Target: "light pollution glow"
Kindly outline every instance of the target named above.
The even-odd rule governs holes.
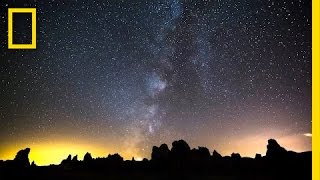
[[[78,155],[78,159],[82,159],[86,152],[90,152],[96,157],[103,157],[107,155],[108,149],[95,145],[91,146],[91,145],[85,143],[81,144],[73,144],[70,142],[65,142],[49,143],[45,142],[29,145],[31,146],[25,146],[21,143],[15,146],[8,146],[4,149],[0,150],[0,159],[13,159],[18,151],[27,147],[32,148],[30,152],[29,157],[30,162],[34,161],[38,165],[43,165],[58,164],[70,154],[73,156]]]
[[[86,142],[76,143],[61,140],[53,143],[48,143],[48,141],[44,141],[39,143],[34,143],[30,146],[26,146],[27,143],[20,142],[20,145],[14,145],[6,146],[0,150],[0,159],[4,160],[13,159],[18,151],[27,147],[31,147],[31,151],[29,155],[30,162],[34,161],[38,165],[43,165],[58,164],[70,154],[73,156],[78,155],[78,159],[82,160],[85,153],[90,152],[93,157],[105,157],[109,154],[117,153],[113,148],[109,148],[102,143],[90,143]],[[213,146],[208,147],[211,152],[215,149],[224,156],[229,155],[233,152],[237,152],[246,157],[254,157],[257,152],[265,156],[268,135],[259,134],[261,135],[244,137],[237,141],[233,141],[233,143],[223,143],[218,146],[211,145]],[[306,138],[311,141],[310,136],[303,135],[291,135],[276,138],[280,145],[284,147],[288,150],[293,150],[298,152],[307,151],[309,150]],[[126,159],[130,159],[134,156],[136,161],[144,159],[143,152],[135,152],[126,150],[124,151],[119,151],[120,155]],[[191,148],[199,147],[197,146],[199,145],[190,143]],[[151,150],[151,146],[150,149],[146,150],[150,154],[145,158],[150,158]],[[169,147],[171,147],[171,142],[168,142]]]

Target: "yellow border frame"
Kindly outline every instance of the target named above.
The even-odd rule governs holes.
[[[320,178],[320,132],[319,134],[320,128],[319,120],[320,108],[319,104],[320,98],[319,100],[320,87],[319,76],[320,78],[319,55],[319,34],[320,30],[319,23],[319,19],[320,1],[318,0],[312,0],[312,179],[315,180],[319,180]]]
[[[36,49],[36,8],[8,8],[8,49]],[[32,15],[32,40],[31,44],[13,44],[13,13],[31,13]]]

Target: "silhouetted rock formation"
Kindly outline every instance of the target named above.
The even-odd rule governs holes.
[[[152,150],[151,159],[151,160],[156,161],[164,161],[168,160],[169,156],[169,153],[170,151],[167,145],[166,144],[162,144],[162,145],[159,146],[161,147],[153,146]]]
[[[84,156],[83,161],[86,162],[91,162],[92,161],[92,157],[90,153],[88,151]]]
[[[212,154],[212,158],[215,159],[221,159],[222,158],[221,154],[219,154],[215,149]]]
[[[257,153],[255,156],[255,159],[258,160],[262,159],[262,155]]]
[[[192,149],[191,152],[191,160],[196,161],[209,161],[210,159],[210,154],[209,150],[205,147],[198,147],[198,149]]]
[[[269,139],[268,142],[266,156],[269,158],[280,158],[286,156],[287,150],[279,145],[276,140],[272,139]]]
[[[78,161],[77,159],[77,155],[72,158],[71,154],[69,154],[67,158],[63,160],[62,159],[61,165],[64,169],[69,170],[73,168],[74,168]]]
[[[16,154],[14,161],[17,166],[22,167],[26,167],[30,166],[30,164],[28,156],[30,152],[30,148],[25,148],[27,149],[21,150]]]
[[[267,147],[267,155],[256,154],[256,158],[249,158],[243,157],[238,153],[233,153],[229,156],[222,157],[218,152],[214,150],[211,156],[207,147],[200,147],[190,150],[190,146],[183,140],[173,141],[171,151],[165,143],[159,147],[155,146],[152,148],[151,161],[144,158],[143,161],[129,160],[123,161],[123,158],[118,154],[110,154],[106,157],[98,158],[93,159],[89,152],[84,155],[83,161],[79,161],[77,155],[73,157],[70,155],[62,161],[60,165],[55,165],[43,167],[36,166],[33,161],[30,167],[28,156],[30,150],[29,148],[19,151],[15,159],[6,161],[0,161],[0,179],[7,179],[78,179],[135,179],[134,176],[138,179],[170,179],[174,177],[185,179],[189,176],[193,179],[217,179],[217,177],[232,179],[262,179],[267,180],[282,179],[282,177],[287,177],[284,179],[296,180],[300,179],[307,180],[311,180],[311,164],[312,156],[311,152],[298,153],[286,150],[277,143],[274,139],[269,139]]]
[[[37,166],[34,161],[33,162],[32,160],[31,167],[33,167]]]
[[[66,159],[62,160],[61,164],[64,164],[71,163],[71,159],[72,157],[70,153]]]
[[[78,155],[77,155],[72,158],[72,162],[78,162]]]
[[[175,141],[172,143],[172,147],[171,152],[172,158],[182,160],[182,159],[186,159],[188,156],[190,152],[190,146],[183,140],[177,140],[179,141]]]
[[[174,154],[180,155],[189,153],[190,149],[190,146],[183,140],[177,140],[179,141],[175,141],[172,143],[172,147],[171,152]]]
[[[117,153],[112,155],[110,153],[107,158],[110,162],[111,161],[115,163],[118,162],[118,163],[123,161],[123,157],[122,157]]]
[[[231,158],[236,159],[236,160],[241,159],[241,155],[238,153],[232,153],[231,156]]]

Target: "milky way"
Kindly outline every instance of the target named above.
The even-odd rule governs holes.
[[[1,98],[0,105],[0,159],[11,158],[17,149],[31,146],[31,151],[41,145],[55,148],[55,144],[78,145],[89,151],[95,156],[104,156],[110,153],[118,152],[127,158],[136,157],[150,157],[151,146],[166,143],[170,145],[173,140],[184,139],[193,147],[206,146],[211,150],[216,149],[224,155],[239,151],[243,156],[254,156],[255,152],[264,154],[267,138],[275,138],[288,149],[302,151],[311,150],[311,1],[237,0],[159,0],[137,1],[114,0],[106,1],[67,1],[59,0],[37,1],[30,0],[22,2],[8,1],[0,3],[0,59]],[[7,50],[7,11],[7,7],[37,7],[37,50]],[[16,41],[26,42],[30,35],[26,30],[30,25],[16,27]],[[18,16],[15,21],[22,24],[28,20],[29,16]]]

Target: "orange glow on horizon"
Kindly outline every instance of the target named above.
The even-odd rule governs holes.
[[[115,148],[115,146],[111,145],[112,146],[100,145],[104,143],[97,144],[85,142],[78,143],[66,142],[59,141],[57,142],[45,142],[36,144],[30,143],[12,144],[4,146],[0,151],[0,160],[13,160],[18,151],[27,148],[27,147],[31,149],[29,156],[30,164],[33,160],[36,165],[40,165],[43,166],[53,164],[60,164],[63,159],[66,159],[70,153],[73,157],[78,154],[78,160],[83,160],[85,153],[90,152],[93,158],[102,157],[106,157],[110,154],[118,153],[125,159],[129,159],[131,160],[133,156],[138,161],[143,159],[141,155],[137,154],[131,154],[134,153],[128,150],[123,151],[112,149],[107,147],[111,147]],[[29,146],[28,144],[33,144]]]
[[[29,156],[30,164],[33,160],[38,165],[60,164],[63,159],[66,159],[69,154],[73,156],[78,155],[78,160],[82,160],[86,152],[90,152],[93,158],[100,157],[106,157],[110,154],[118,153],[125,159],[131,160],[133,156],[137,161],[141,161],[144,158],[150,158],[152,148],[145,151],[140,151],[138,147],[134,148],[127,145],[124,147],[114,142],[107,144],[106,145],[105,140],[87,141],[83,140],[79,141],[74,140],[65,140],[65,137],[62,141],[59,137],[60,140],[54,141],[42,140],[43,142],[36,143],[22,142],[18,142],[21,144],[3,144],[0,150],[0,160],[9,160],[13,159],[18,151],[27,147],[31,148]],[[254,136],[232,137],[225,141],[221,141],[220,143],[206,146],[212,154],[212,150],[217,150],[221,155],[225,156],[229,155],[233,152],[238,153],[243,157],[254,157],[257,152],[265,156],[267,149],[267,141],[270,137],[274,137],[280,145],[288,150],[292,150],[298,152],[312,150],[307,147],[309,147],[308,143],[312,138],[308,137],[303,134],[281,136],[279,131],[273,130],[266,134],[257,134]],[[191,148],[196,148],[200,144],[194,144],[187,140]],[[170,146],[172,141],[170,142],[165,142]],[[153,144],[158,146],[161,144]]]
[[[86,152],[91,153],[93,157],[104,157],[108,155],[108,150],[97,146],[91,146],[87,144],[73,144],[65,142],[59,142],[57,143],[41,143],[28,146],[19,145],[15,147],[10,147],[6,149],[1,151],[0,159],[6,160],[13,159],[18,151],[27,147],[31,148],[29,156],[30,163],[33,161],[38,165],[60,164],[63,159],[66,159],[69,154],[73,156],[78,155],[78,160],[82,160]]]
[[[297,152],[311,151],[311,139],[313,139],[309,136],[305,136],[304,134],[293,134],[285,136],[276,135],[278,136],[276,136],[259,134],[260,135],[253,136],[241,137],[241,140],[235,140],[240,137],[234,137],[235,139],[229,144],[230,143],[223,144],[221,149],[217,149],[220,154],[225,155],[229,155],[234,152],[237,153],[241,153],[239,154],[243,157],[255,157],[256,153],[263,155],[264,156],[265,154],[266,156],[268,139],[273,138],[278,142],[280,146],[284,147],[286,150],[291,151],[291,150]],[[275,132],[270,133],[274,135],[278,134],[278,133],[274,131]]]

